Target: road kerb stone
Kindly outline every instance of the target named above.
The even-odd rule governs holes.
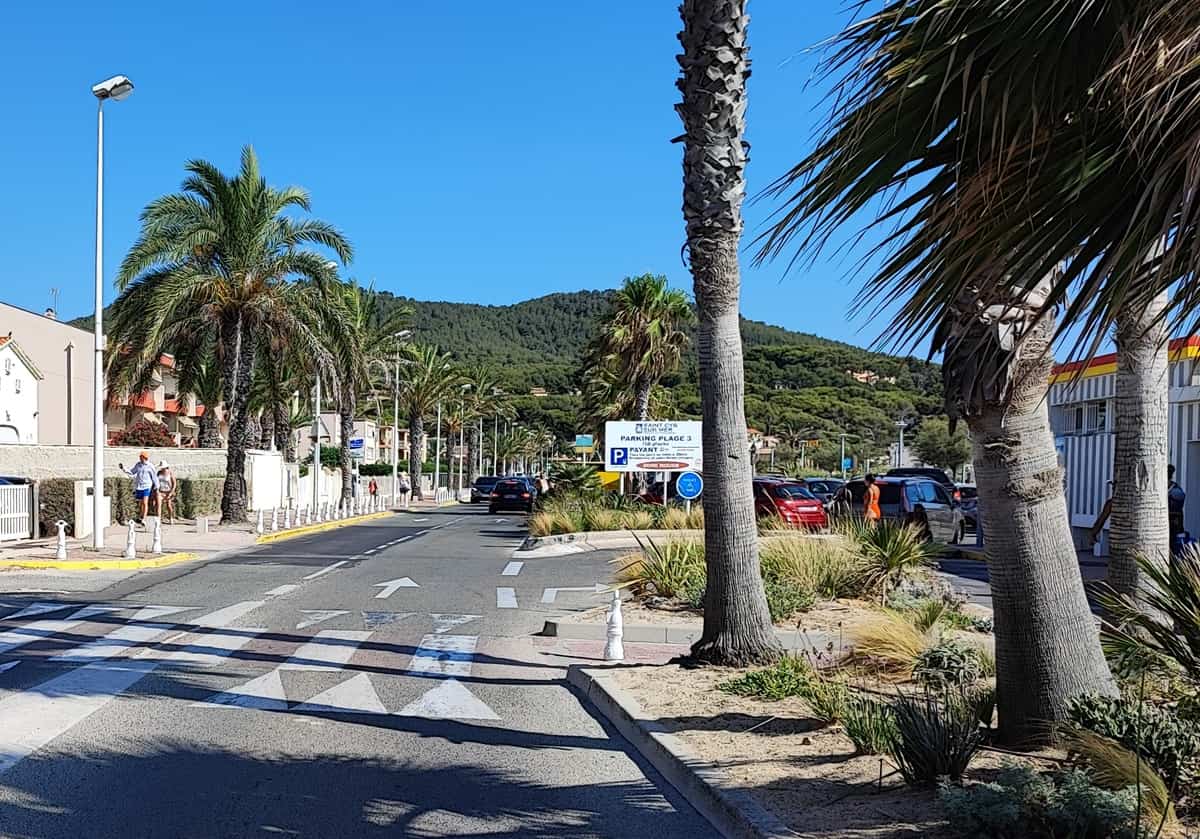
[[[113,559],[109,560],[95,559],[71,560],[36,559],[14,559],[0,562],[0,568],[48,569],[84,571],[133,570],[159,568],[197,559],[200,555],[190,552],[179,552],[136,559]]]
[[[261,535],[256,538],[255,544],[268,544],[315,533],[322,532],[394,515],[391,511],[383,511],[359,516],[352,518],[319,523]]]
[[[727,839],[793,839],[797,835],[744,791],[733,786],[725,772],[695,755],[679,737],[661,730],[628,692],[617,686],[603,668],[581,665],[570,665],[567,674],[567,682],[578,690],[595,709],[600,712],[679,793]]]

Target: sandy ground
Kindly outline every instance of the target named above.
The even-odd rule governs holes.
[[[798,697],[774,703],[735,696],[716,690],[716,684],[746,671],[713,668],[685,670],[674,664],[614,671],[614,678],[640,702],[648,717],[682,738],[696,754],[726,771],[734,785],[745,789],[802,837],[870,839],[949,836],[933,791],[907,789],[888,761],[877,756],[855,756],[853,745],[837,726],[821,727]],[[973,773],[995,768],[1003,762],[995,754],[981,753],[971,767]]]

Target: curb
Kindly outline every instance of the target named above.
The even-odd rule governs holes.
[[[678,624],[661,624],[657,625],[624,625],[623,630],[623,640],[628,643],[643,643],[691,646],[702,635],[702,625],[691,626]],[[573,640],[583,640],[602,641],[606,639],[607,627],[605,623],[588,623],[552,620],[545,620],[540,635],[547,637],[555,637]],[[775,627],[775,634],[785,650],[791,651],[808,649],[813,645],[821,645],[830,639],[824,633],[814,632],[798,636],[794,630]]]
[[[330,530],[393,515],[391,511],[381,511],[352,518],[318,523],[276,532],[263,534],[256,537],[255,544],[267,544],[306,535]]]
[[[700,759],[676,736],[657,729],[659,725],[645,719],[644,711],[634,698],[602,673],[583,665],[568,666],[567,683],[580,691],[592,706],[607,719],[660,774],[726,839],[793,839],[797,834],[751,798],[748,793],[731,785],[728,777],[722,770]]]
[[[187,552],[179,552],[141,559],[85,560],[17,560],[0,562],[0,568],[50,569],[67,570],[134,570],[164,567],[200,558],[198,554]]]

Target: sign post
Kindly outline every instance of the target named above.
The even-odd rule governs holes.
[[[690,513],[692,501],[700,496],[703,491],[703,478],[699,473],[692,471],[685,471],[678,476],[676,488],[677,495],[684,499],[687,512]]]

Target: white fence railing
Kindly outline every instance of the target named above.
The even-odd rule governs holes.
[[[16,485],[0,485],[0,542],[33,538],[33,487],[30,483]]]

